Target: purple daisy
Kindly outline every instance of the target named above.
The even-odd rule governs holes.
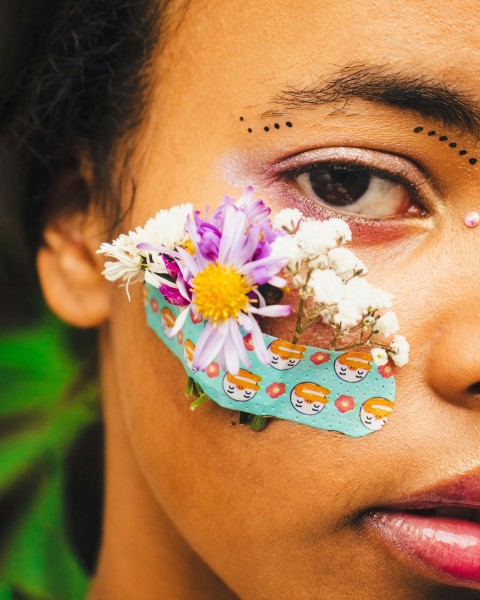
[[[241,364],[250,367],[250,362],[246,352],[240,327],[251,334],[257,356],[265,365],[270,360],[256,316],[269,317],[289,316],[292,308],[288,305],[267,305],[259,289],[261,285],[268,284],[283,288],[287,282],[279,276],[288,259],[271,256],[271,243],[275,238],[269,218],[270,211],[261,200],[252,200],[253,189],[248,188],[237,203],[227,196],[208,220],[203,220],[198,212],[187,220],[186,230],[195,250],[193,254],[182,248],[171,254],[180,268],[181,276],[176,281],[179,293],[190,303],[180,314],[170,334],[173,338],[183,326],[190,310],[207,322],[197,342],[193,363],[196,368],[204,370],[215,358],[223,369],[237,374]]]

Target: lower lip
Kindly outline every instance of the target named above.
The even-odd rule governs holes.
[[[417,561],[432,575],[437,579],[445,580],[476,589],[480,589],[480,525],[473,522],[445,517],[425,516],[402,512],[385,512],[379,511],[369,517],[368,521],[386,542],[408,557]]]

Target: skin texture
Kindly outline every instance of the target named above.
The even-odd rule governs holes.
[[[86,220],[60,214],[50,222],[38,260],[40,278],[50,305],[61,317],[79,326],[101,325],[102,382],[107,441],[107,494],[103,545],[90,600],[179,598],[261,600],[392,597],[398,599],[475,598],[479,592],[446,585],[385,548],[358,516],[367,509],[394,502],[466,472],[480,473],[480,398],[471,387],[480,380],[480,294],[474,274],[480,269],[479,229],[467,229],[462,222],[465,212],[480,207],[480,170],[437,139],[412,133],[416,125],[435,130],[474,154],[475,137],[398,108],[355,99],[294,111],[270,102],[286,85],[306,86],[350,63],[380,64],[458,85],[480,99],[480,56],[478,52],[478,2],[338,0],[334,2],[271,0],[256,2],[193,0],[167,40],[151,74],[153,91],[148,117],[138,134],[132,166],[138,188],[135,203],[121,230],[142,224],[159,209],[190,200],[199,208],[217,205],[225,192],[237,196],[249,182],[276,212],[287,205],[305,209],[295,184],[276,175],[280,161],[310,150],[347,147],[378,151],[380,164],[388,155],[400,155],[423,168],[424,217],[401,215],[394,220],[365,223],[351,222],[354,238],[351,247],[370,268],[369,281],[395,295],[394,309],[412,349],[410,364],[397,372],[396,410],[383,430],[358,439],[277,420],[260,434],[238,425],[238,416],[211,403],[191,414],[184,393],[186,374],[146,324],[140,286],[132,291],[132,300],[101,277],[102,262],[94,252],[106,237],[101,215],[92,210]],[[292,320],[268,324],[268,331],[291,338]],[[310,213],[320,218],[324,215],[310,202]],[[270,110],[280,110],[281,116],[261,116]],[[88,168],[78,175],[88,181]],[[58,194],[71,194],[59,184]]]

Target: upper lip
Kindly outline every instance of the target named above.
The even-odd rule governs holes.
[[[382,505],[382,509],[406,509],[417,510],[441,507],[463,507],[467,508],[480,509],[480,472],[478,471],[474,474],[468,474],[456,478],[418,493],[415,493],[406,498],[386,504]]]

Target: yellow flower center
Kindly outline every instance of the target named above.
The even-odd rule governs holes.
[[[193,255],[195,254],[195,248],[193,242],[189,236],[180,246],[190,254]]]
[[[252,289],[243,276],[235,268],[219,264],[210,263],[207,267],[196,275],[192,282],[194,293],[194,303],[202,318],[209,319],[215,324],[237,317],[239,313],[247,308],[249,301],[247,295]]]

